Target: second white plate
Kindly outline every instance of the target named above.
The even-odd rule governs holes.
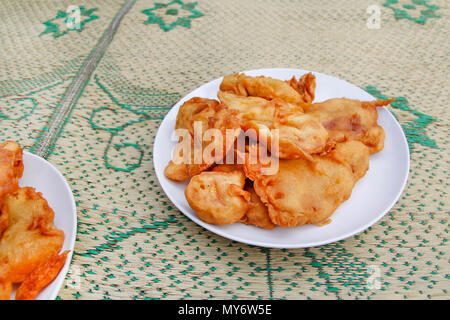
[[[54,212],[54,223],[56,227],[64,232],[65,238],[61,252],[68,250],[71,252],[67,255],[66,262],[59,274],[47,287],[42,290],[36,298],[36,300],[55,300],[62,285],[69,268],[75,244],[77,221],[75,201],[71,190],[63,175],[51,164],[42,158],[26,151],[23,152],[24,169],[23,175],[19,182],[20,187],[32,187],[42,194]],[[13,291],[13,299],[15,293]]]

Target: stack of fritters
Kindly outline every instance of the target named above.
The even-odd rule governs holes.
[[[321,224],[327,221],[340,204],[349,198],[356,182],[364,176],[369,167],[369,155],[383,150],[385,136],[383,128],[377,124],[378,114],[376,108],[387,105],[394,100],[380,100],[365,102],[343,98],[329,100],[319,103],[313,103],[316,85],[315,76],[309,73],[297,79],[293,77],[289,82],[263,76],[253,77],[242,74],[233,74],[224,77],[218,94],[219,101],[201,98],[193,98],[180,107],[175,129],[187,129],[189,135],[179,140],[189,139],[193,150],[195,144],[207,147],[216,142],[194,130],[194,122],[204,130],[217,127],[224,136],[227,129],[235,130],[234,140],[244,132],[252,141],[247,144],[244,154],[229,144],[222,148],[223,152],[202,160],[201,164],[193,164],[193,152],[187,161],[176,164],[171,160],[164,172],[169,179],[181,181],[191,178],[185,192],[187,201],[200,218],[208,223],[221,225],[240,222],[268,229],[278,226],[291,227],[307,224]],[[268,174],[266,169],[271,159],[278,162],[278,169]],[[223,159],[231,158],[242,162],[231,164]],[[267,152],[249,152],[254,148],[263,149]],[[225,156],[234,152],[232,157]]]
[[[22,148],[15,142],[8,141],[0,144],[0,300],[9,300],[12,292],[12,286],[15,282],[20,284],[16,292],[16,299],[34,299],[42,288],[48,285],[57,275],[64,264],[66,259],[67,252],[58,255],[62,247],[64,239],[64,233],[53,225],[54,213],[40,193],[31,187],[19,188],[19,181],[23,173]]]

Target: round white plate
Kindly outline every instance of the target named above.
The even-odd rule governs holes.
[[[26,151],[23,152],[24,169],[23,175],[19,182],[20,187],[32,187],[42,194],[54,212],[54,223],[56,227],[64,232],[65,236],[62,251],[70,250],[64,266],[58,275],[47,287],[42,290],[36,298],[36,300],[54,300],[56,297],[63,283],[69,267],[73,252],[76,236],[76,228],[77,224],[76,207],[72,192],[67,182],[60,172],[51,164],[42,158]],[[15,293],[15,289],[12,296],[13,299]]]
[[[378,122],[384,129],[386,133],[385,146],[382,151],[370,157],[370,168],[366,175],[355,185],[350,199],[345,202],[335,211],[331,217],[332,222],[324,226],[308,225],[292,228],[277,227],[271,230],[264,230],[259,228],[238,223],[222,226],[213,225],[203,222],[190,207],[185,197],[184,192],[187,182],[179,183],[167,179],[164,174],[165,167],[171,159],[171,154],[177,142],[172,138],[177,114],[180,106],[186,101],[194,97],[200,97],[216,99],[222,77],[206,84],[191,92],[177,103],[170,111],[162,122],[156,136],[153,150],[155,172],[164,191],[177,208],[196,223],[217,234],[230,239],[248,244],[265,247],[280,248],[302,248],[328,244],[360,233],[375,223],[389,211],[400,197],[406,185],[409,171],[409,151],[406,138],[399,124],[391,113],[385,108],[378,108],[379,117]],[[338,98],[342,97],[370,101],[376,99],[360,88],[340,79],[324,74],[313,72],[316,77],[317,83],[314,102],[319,102],[332,98]],[[298,77],[310,71],[295,69],[277,69],[244,70],[246,75],[257,76],[263,75],[283,80],[289,80],[293,76]]]

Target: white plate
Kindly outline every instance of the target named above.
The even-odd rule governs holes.
[[[65,235],[62,251],[71,250],[67,256],[66,263],[58,275],[47,287],[42,290],[36,298],[36,300],[54,300],[56,297],[63,283],[69,267],[73,252],[76,236],[77,219],[75,202],[70,188],[63,176],[54,166],[42,158],[28,152],[24,151],[23,157],[24,165],[23,177],[19,181],[20,187],[32,187],[42,194],[55,213],[54,222],[55,226],[63,231]],[[15,293],[15,289],[12,296],[13,299]]]
[[[379,117],[378,122],[384,129],[386,133],[385,146],[382,151],[370,157],[370,168],[366,175],[354,187],[351,198],[342,204],[331,217],[332,222],[324,226],[308,225],[292,228],[285,228],[277,227],[271,230],[264,230],[259,228],[238,223],[222,226],[208,224],[199,219],[186,200],[184,193],[187,182],[179,183],[167,179],[164,174],[164,169],[171,158],[171,153],[177,142],[172,139],[177,114],[180,106],[186,101],[194,97],[200,97],[216,99],[220,84],[223,78],[219,78],[204,85],[190,93],[178,102],[170,111],[162,122],[156,136],[153,150],[155,172],[164,191],[177,208],[196,223],[217,234],[233,240],[257,246],[277,248],[302,248],[328,244],[360,233],[375,223],[389,211],[401,196],[407,182],[410,161],[407,140],[399,124],[391,113],[385,108],[378,108]],[[360,88],[340,79],[324,74],[313,72],[316,77],[317,84],[314,102],[320,102],[332,98],[338,98],[343,97],[368,101],[376,99]],[[243,72],[248,75],[255,76],[263,75],[285,80],[300,76],[310,71],[295,69],[261,69]]]

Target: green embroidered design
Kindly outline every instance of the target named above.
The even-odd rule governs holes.
[[[130,172],[140,167],[144,156],[143,147],[137,144],[131,143],[116,143],[115,138],[119,136],[127,126],[149,120],[150,118],[144,115],[143,116],[139,116],[125,107],[120,111],[107,107],[101,107],[93,111],[89,120],[89,122],[93,129],[103,130],[107,131],[111,134],[103,156],[104,163],[107,168],[119,171]],[[98,123],[102,123],[106,115],[109,115],[104,111],[108,111],[115,115],[121,115],[116,118],[120,119],[116,126],[103,126]],[[121,163],[121,164],[111,163],[110,158],[119,158]],[[123,119],[129,119],[131,118],[134,120],[124,122]],[[129,152],[124,152],[127,148]]]
[[[33,98],[25,97],[23,98],[9,99],[4,101],[0,100],[0,119],[18,121],[26,118],[33,113],[37,105],[37,103]]]
[[[124,135],[124,131],[131,126],[150,120],[163,118],[160,114],[161,110],[169,110],[171,105],[134,105],[122,103],[102,84],[97,76],[94,76],[96,83],[111,100],[114,104],[110,106],[104,106],[93,110],[89,120],[91,127],[96,130],[103,130],[111,133],[103,155],[104,165],[108,168],[117,171],[130,172],[140,167],[145,155],[145,151],[150,147],[135,143],[127,142],[128,138]],[[179,95],[167,94],[169,99],[178,98]],[[161,93],[156,92],[155,97],[160,98]],[[156,114],[151,109],[160,110]],[[111,159],[115,159],[114,164]]]
[[[393,10],[395,19],[407,19],[415,22],[421,24],[425,24],[428,18],[439,18],[441,17],[434,12],[440,8],[438,6],[429,4],[427,0],[409,0],[412,2],[403,4],[399,3],[399,0],[388,0],[382,5]],[[416,10],[416,14],[412,14],[414,10]]]
[[[397,97],[395,101],[390,104],[393,108],[398,110],[405,111],[414,116],[417,117],[415,120],[407,122],[401,125],[404,131],[408,141],[409,146],[412,152],[414,148],[414,144],[419,144],[423,146],[430,147],[436,149],[438,148],[434,139],[429,138],[425,130],[426,127],[432,122],[437,119],[413,109],[408,105],[408,100],[404,97]],[[367,86],[366,91],[380,99],[386,99],[388,98],[379,91],[373,86]],[[398,120],[397,115],[394,115]]]
[[[79,57],[66,61],[56,67],[45,73],[39,74],[31,78],[15,79],[5,79],[0,81],[0,97],[7,96],[12,96],[16,95],[21,96],[25,94],[34,93],[53,87],[65,81],[74,75],[82,64],[83,60]]]
[[[153,8],[146,9],[142,11],[144,14],[148,15],[148,19],[143,24],[159,24],[160,28],[165,31],[170,31],[178,25],[187,28],[191,28],[191,20],[200,17],[204,15],[203,13],[195,9],[197,2],[185,3],[180,0],[174,0],[168,3],[160,3],[156,2]]]
[[[52,33],[54,38],[57,38],[66,34],[70,31],[76,31],[80,32],[84,30],[84,27],[86,23],[99,18],[98,16],[93,14],[99,8],[93,8],[88,10],[83,6],[79,6],[80,21],[78,25],[72,23],[76,21],[75,16],[71,12],[67,12],[59,10],[56,15],[56,17],[42,23],[47,27],[39,36],[47,34]]]
[[[162,221],[154,221],[148,222],[140,226],[130,228],[124,231],[124,227],[119,228],[115,229],[108,235],[104,236],[106,242],[99,245],[82,253],[78,253],[80,256],[91,257],[91,258],[99,254],[104,251],[112,252],[116,249],[120,248],[119,244],[123,241],[140,233],[148,233],[150,232],[168,228],[170,224],[176,224],[179,222],[173,217],[171,217]]]

